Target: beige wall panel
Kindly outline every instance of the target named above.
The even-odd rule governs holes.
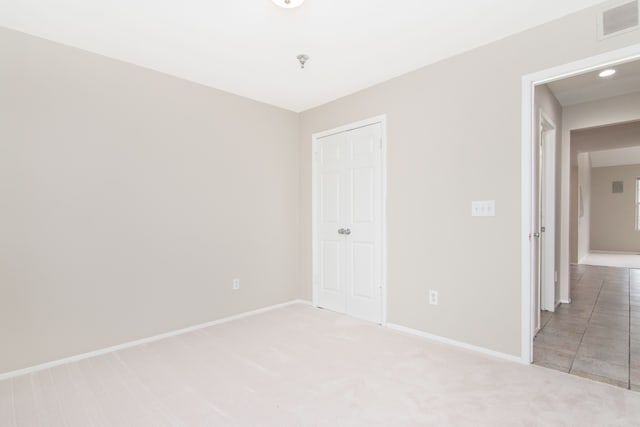
[[[5,372],[177,329],[297,298],[296,284],[298,232],[298,118],[296,114],[148,70],[0,28],[0,280],[0,373]],[[232,278],[241,278],[241,290],[231,291]]]
[[[640,231],[636,231],[636,180],[640,175],[640,165],[626,165],[622,166],[600,167],[591,168],[591,210],[590,233],[591,249],[602,251],[640,252]],[[612,181],[623,181],[623,193],[612,193]]]

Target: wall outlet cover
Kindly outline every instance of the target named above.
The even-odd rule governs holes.
[[[429,292],[429,304],[433,305],[437,305],[438,303],[438,292],[430,289]]]
[[[472,217],[490,217],[495,216],[495,200],[484,200],[480,201],[472,201],[471,212]]]

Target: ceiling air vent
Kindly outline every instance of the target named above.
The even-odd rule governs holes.
[[[599,28],[600,32],[600,38],[604,38],[640,28],[639,13],[639,4],[638,0],[623,2],[617,1],[614,6],[601,11]]]

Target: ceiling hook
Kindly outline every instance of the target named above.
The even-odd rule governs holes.
[[[304,69],[305,67],[305,63],[309,60],[309,56],[305,54],[301,54],[297,55],[297,58],[300,63],[301,67],[301,69]]]

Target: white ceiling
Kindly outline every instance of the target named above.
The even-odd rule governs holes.
[[[602,69],[589,72],[572,77],[548,83],[550,89],[563,107],[636,92],[640,92],[640,61],[634,61],[605,68],[614,68],[617,72],[612,76],[601,79],[598,75]]]
[[[394,0],[307,0],[297,9],[280,9],[267,0],[0,0],[0,25],[146,67],[294,111],[302,111],[389,79],[453,55],[496,40],[596,4],[602,0]],[[305,70],[300,69],[295,56],[304,52],[311,57]]]

